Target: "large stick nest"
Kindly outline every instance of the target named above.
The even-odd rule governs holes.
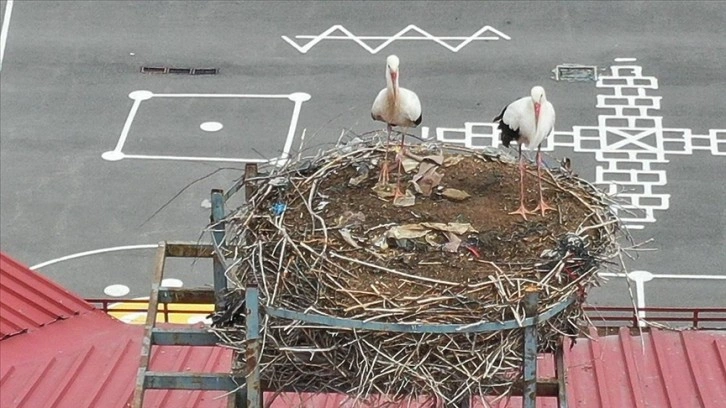
[[[500,150],[477,151],[438,144],[408,146],[403,157],[401,184],[408,189],[406,198],[392,202],[393,186],[375,187],[386,149],[377,137],[341,145],[307,160],[294,160],[248,181],[255,189],[245,204],[226,218],[228,274],[233,289],[225,296],[226,308],[213,317],[215,330],[225,344],[244,349],[244,287],[249,280],[258,283],[262,305],[315,314],[381,322],[471,324],[483,321],[499,322],[524,319],[524,289],[533,286],[540,290],[539,314],[574,296],[576,301],[556,317],[538,324],[539,351],[551,351],[560,345],[563,337],[581,333],[584,317],[581,307],[589,288],[598,283],[596,271],[617,253],[618,218],[609,210],[607,197],[585,181],[560,168],[543,171],[544,197],[557,211],[527,217],[507,214],[519,206],[519,172],[515,158]],[[404,334],[322,327],[268,317],[263,318],[262,379],[267,388],[342,392],[362,398],[382,393],[392,399],[427,396],[451,403],[471,394],[506,391],[521,378],[523,328],[478,334]],[[527,208],[533,209],[538,202],[537,171],[530,164],[525,175]],[[391,181],[396,183],[396,167],[392,166]],[[387,158],[392,162],[396,153],[391,150]]]

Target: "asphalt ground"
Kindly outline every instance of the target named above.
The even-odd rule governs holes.
[[[209,210],[201,205],[213,188],[228,188],[241,175],[245,160],[263,160],[279,156],[287,139],[294,104],[286,99],[250,98],[239,95],[288,95],[299,92],[311,95],[301,106],[291,149],[297,149],[303,131],[307,150],[335,142],[343,129],[360,134],[382,127],[370,119],[370,104],[384,84],[384,58],[393,52],[401,58],[401,85],[417,92],[424,106],[424,125],[430,128],[461,127],[467,122],[489,122],[509,101],[527,94],[533,84],[542,84],[557,111],[557,130],[570,130],[575,126],[595,126],[603,112],[597,108],[595,82],[554,82],[552,70],[561,63],[581,63],[607,69],[617,57],[636,58],[645,75],[657,77],[663,127],[691,129],[695,135],[726,128],[726,78],[721,70],[726,61],[726,2],[257,2],[15,1],[9,23],[0,76],[0,239],[3,251],[31,266],[71,254],[102,248],[198,239],[209,219]],[[630,270],[694,276],[686,279],[657,279],[645,285],[648,306],[723,306],[726,271],[726,187],[719,179],[726,169],[725,156],[695,150],[692,154],[670,155],[660,168],[667,172],[667,183],[657,191],[670,195],[669,208],[655,211],[657,220],[631,232],[636,243],[654,239],[648,247],[658,251],[641,252],[626,264]],[[83,257],[42,267],[38,270],[86,297],[102,296],[107,284],[127,284],[131,296],[148,296],[154,250],[136,249]],[[411,23],[438,38],[468,36],[488,24],[511,39],[473,41],[455,53],[432,41],[394,41],[374,55],[351,40],[323,40],[303,53],[284,40],[284,35],[304,45],[308,40],[294,36],[317,35],[338,24],[358,36],[392,36]],[[113,162],[101,157],[116,146],[135,102],[128,95],[140,89],[158,94],[190,94],[196,96],[141,100],[123,146],[124,154],[167,156],[167,159],[124,158]],[[209,263],[174,262],[167,275],[193,287],[211,282]],[[615,278],[589,296],[592,304],[625,305],[630,303],[625,279]],[[554,158],[572,157],[579,175],[593,181],[597,164],[594,155],[563,148],[548,153]],[[142,66],[219,68],[218,75],[143,74]],[[225,126],[219,132],[204,132],[199,125],[212,120]],[[238,161],[199,161],[188,157],[224,158]],[[1,1],[0,14],[6,19],[7,1]],[[210,98],[214,94],[238,95],[229,98]],[[373,48],[385,40],[367,39]]]

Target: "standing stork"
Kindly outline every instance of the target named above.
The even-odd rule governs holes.
[[[399,58],[395,55],[389,55],[386,61],[386,80],[387,86],[379,92],[372,105],[371,115],[374,120],[386,123],[388,132],[384,160],[379,178],[379,184],[388,184],[388,148],[393,126],[404,127],[401,141],[401,154],[404,148],[405,133],[407,128],[418,126],[422,120],[422,109],[420,101],[416,93],[408,89],[399,87]],[[402,158],[397,155],[398,167],[398,177],[394,199],[404,194],[400,190],[400,179],[402,163]]]
[[[546,210],[555,210],[544,201],[542,193],[542,183],[541,168],[542,164],[541,153],[541,144],[554,129],[555,119],[555,111],[553,105],[546,99],[545,90],[540,86],[533,86],[530,97],[523,97],[507,105],[498,116],[494,118],[494,122],[499,122],[498,126],[501,132],[501,143],[507,148],[514,139],[518,143],[520,178],[520,208],[508,214],[520,214],[526,221],[526,214],[535,214],[539,209],[544,217]],[[526,144],[530,148],[537,145],[537,154],[536,158],[539,186],[539,205],[532,211],[527,210],[524,205],[524,178],[525,168],[522,156],[522,144]]]

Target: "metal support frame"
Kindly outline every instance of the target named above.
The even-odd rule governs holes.
[[[269,316],[316,325],[338,328],[380,331],[396,333],[437,333],[444,334],[467,333],[480,333],[520,328],[524,329],[524,340],[523,383],[515,385],[515,389],[522,391],[524,408],[534,408],[537,394],[562,398],[564,391],[564,381],[553,380],[537,381],[536,373],[537,363],[537,324],[555,316],[564,310],[575,301],[575,296],[563,301],[541,314],[537,314],[537,305],[539,298],[539,290],[535,287],[526,289],[524,302],[526,318],[521,321],[512,320],[501,322],[482,322],[476,325],[466,324],[406,324],[365,321],[306,313],[267,306],[259,304],[259,290],[256,284],[248,282],[245,295],[247,323],[246,330],[246,358],[247,398],[249,408],[258,408],[262,397],[259,368],[260,351],[259,347],[260,325],[260,317],[263,312]],[[471,402],[471,396],[460,401],[460,407],[468,407]]]
[[[211,190],[211,203],[212,207],[211,216],[213,244],[216,248],[225,249],[225,225],[223,221],[225,211],[224,206],[224,199],[222,190],[216,189]],[[225,266],[221,255],[222,251],[217,251],[213,259],[213,278],[215,297],[215,311],[219,311],[223,301],[222,297],[227,287],[227,280],[225,274]]]
[[[537,324],[539,320],[537,313],[537,305],[539,298],[539,292],[536,287],[530,287],[525,289],[525,294],[524,305],[526,316],[533,319],[530,325],[524,327],[524,350],[523,373],[524,386],[523,393],[523,408],[535,408],[536,404],[537,386],[537,377],[536,373],[537,365]]]
[[[247,408],[262,408],[262,393],[260,381],[260,371],[259,367],[260,355],[260,321],[259,298],[259,289],[255,283],[248,282],[245,295],[246,311],[246,345],[245,354],[247,397]]]

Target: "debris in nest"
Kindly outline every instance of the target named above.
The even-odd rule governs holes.
[[[450,188],[445,188],[441,193],[442,196],[448,199],[455,201],[463,201],[470,197],[472,197],[466,192],[461,190]]]
[[[350,230],[347,228],[343,228],[339,230],[339,232],[344,240],[349,244],[355,248],[360,248],[360,245],[355,241],[351,235]]]
[[[459,249],[459,247],[462,241],[457,235],[449,231],[445,231],[444,234],[449,241],[443,245],[442,248],[443,251],[456,253]]]
[[[357,176],[350,179],[349,182],[350,185],[357,186],[367,179],[369,174],[369,168],[367,164],[362,163],[356,166]]]
[[[412,179],[412,183],[417,193],[421,194],[426,197],[430,196],[434,188],[438,187],[444,175],[444,174],[437,172],[438,164],[425,162],[419,166],[419,172]]]
[[[404,195],[400,196],[394,198],[393,205],[397,207],[409,207],[415,205],[416,197],[406,188]]]
[[[539,311],[548,310],[567,299],[577,299],[570,307],[537,327],[540,351],[548,351],[560,344],[562,334],[572,336],[579,332],[584,315],[581,307],[588,290],[599,283],[597,272],[601,264],[617,254],[616,236],[620,227],[606,196],[586,182],[556,169],[543,175],[544,195],[559,208],[558,214],[536,215],[527,222],[508,214],[518,203],[518,170],[516,159],[504,151],[492,148],[475,151],[461,147],[427,143],[406,148],[400,187],[406,187],[404,199],[392,203],[396,184],[376,186],[385,147],[374,138],[336,147],[311,160],[306,173],[288,171],[298,165],[292,161],[280,168],[273,167],[246,203],[226,219],[228,250],[223,257],[235,265],[229,272],[234,294],[213,317],[213,329],[226,346],[243,349],[245,328],[242,282],[257,281],[263,306],[368,321],[428,324],[469,324],[523,319],[523,289],[534,282],[540,289]],[[389,334],[360,330],[315,327],[272,317],[265,329],[260,361],[261,379],[272,387],[289,386],[350,393],[361,398],[374,393],[400,397],[434,396],[448,404],[461,396],[481,393],[499,386],[510,387],[522,376],[513,366],[522,359],[522,330],[505,330],[482,334]],[[268,188],[264,183],[285,173],[287,188]],[[285,203],[284,217],[271,218],[268,211],[277,203]],[[468,194],[485,188],[486,194]],[[535,202],[524,203],[531,209]]]
[[[363,213],[359,211],[355,212],[347,210],[337,218],[336,223],[336,228],[354,228],[360,226],[365,221],[366,217]]]

